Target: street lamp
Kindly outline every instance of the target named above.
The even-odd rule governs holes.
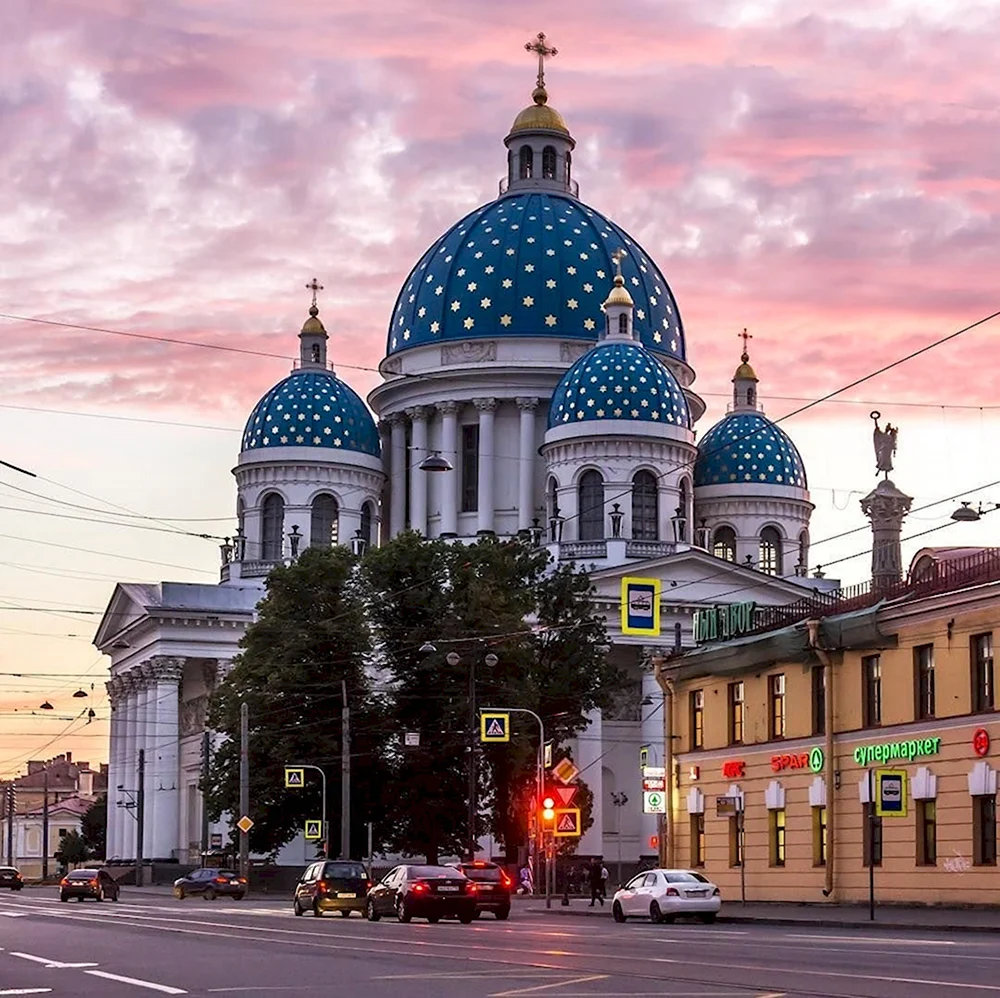
[[[549,519],[550,543],[560,543],[562,538],[564,519],[560,514],[559,508],[556,504],[553,508],[552,514]]]
[[[611,792],[610,796],[613,804],[616,810],[617,844],[617,878],[620,887],[622,880],[621,826],[620,809],[627,805],[629,799],[627,794],[623,792]]]
[[[291,551],[291,557],[294,558],[298,556],[299,546],[303,535],[301,533],[298,525],[293,525],[288,535]]]
[[[617,539],[621,538],[622,523],[624,516],[619,503],[615,502],[609,515],[611,523],[612,538]]]
[[[542,536],[543,531],[538,518],[533,518],[532,522],[532,526],[529,531],[532,547],[537,548],[541,546]]]
[[[452,471],[453,467],[449,461],[441,456],[438,451],[432,451],[418,464],[418,469],[425,472],[435,472],[435,473]]]

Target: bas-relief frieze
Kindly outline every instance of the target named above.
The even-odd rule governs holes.
[[[497,360],[497,344],[493,340],[483,342],[464,342],[442,345],[441,352],[441,364],[445,365],[493,361]]]
[[[563,341],[560,344],[560,361],[567,363],[572,363],[591,350],[594,344]]]
[[[181,704],[179,722],[181,737],[204,731],[209,699],[208,696],[201,696]]]

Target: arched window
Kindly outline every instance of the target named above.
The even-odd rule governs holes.
[[[556,175],[556,151],[554,147],[550,146],[543,147],[542,158],[542,175],[543,179],[555,179]]]
[[[579,540],[599,540],[604,538],[604,485],[602,477],[598,471],[588,470],[580,479],[578,490]]]
[[[565,181],[567,185],[571,182],[571,154],[568,150],[565,155]]]
[[[775,527],[765,527],[761,532],[759,542],[759,554],[758,569],[762,572],[772,575],[782,575],[782,537]]]
[[[799,536],[798,569],[798,573],[803,576],[807,574],[809,551],[809,536],[808,531],[802,531]]]
[[[338,543],[338,515],[339,511],[337,501],[331,494],[320,494],[315,497],[312,503],[311,514],[310,546],[328,548]]]
[[[519,175],[520,179],[527,179],[532,177],[533,173],[533,149],[529,146],[525,145],[520,148],[519,153]]]
[[[643,470],[636,473],[632,482],[632,538],[638,540],[659,540],[658,491],[656,478],[648,471]]]
[[[365,502],[362,506],[361,511],[359,527],[361,538],[369,547],[372,543],[373,508],[371,502]]]
[[[689,508],[690,502],[690,488],[688,480],[685,478],[680,481],[678,499],[679,501],[680,515],[683,519],[681,535],[678,539],[682,542],[687,542],[690,535],[690,527],[692,516]]]
[[[623,313],[618,316],[618,332],[620,336],[628,336],[628,319],[627,314]]]
[[[736,559],[736,538],[735,531],[730,526],[722,526],[715,531],[712,543],[712,553],[717,558],[734,563]]]
[[[558,495],[557,490],[558,486],[555,477],[550,477],[547,486],[547,514],[550,518],[556,515],[558,508]]]
[[[284,499],[278,493],[270,493],[263,499],[261,517],[261,559],[275,561],[281,559],[283,551],[283,541]]]
[[[245,519],[245,505],[242,497],[237,497],[236,509],[237,527],[240,534],[244,533]]]
[[[756,391],[755,387],[751,385],[747,390],[747,405],[755,407],[756,405]]]

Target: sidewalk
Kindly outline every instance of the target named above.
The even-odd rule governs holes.
[[[1000,933],[1000,908],[959,908],[931,906],[876,905],[874,922],[870,922],[868,907],[864,904],[796,904],[731,901],[724,904],[718,923],[805,926],[829,928],[871,928],[965,932]],[[553,897],[551,909],[546,908],[542,897],[521,898],[520,912],[536,916],[563,916],[611,918],[611,900],[603,907],[591,907],[586,899],[571,899],[569,906],[563,906],[561,897]]]

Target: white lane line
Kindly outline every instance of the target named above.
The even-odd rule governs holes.
[[[838,936],[815,934],[790,934],[785,938],[815,941],[838,942],[845,942],[853,944],[878,945],[884,945],[891,940],[892,946],[899,945],[922,946],[930,945],[954,947],[958,943],[954,940],[914,939],[905,939],[893,937],[889,940],[885,939],[874,939],[857,936]]]
[[[553,989],[608,979],[609,975],[597,974],[572,978],[568,980],[554,982],[523,988],[493,993],[489,998],[511,998],[511,996],[518,996],[532,994]]]
[[[14,912],[0,912],[4,917],[18,918],[23,917],[27,917],[28,913]],[[0,994],[6,994],[15,993],[17,992],[0,992]]]
[[[67,963],[47,958],[32,955],[20,952],[11,952],[9,955],[29,961],[41,964],[49,969],[79,969],[99,966],[96,962]]]
[[[52,989],[48,988],[32,988],[28,989],[16,989],[0,990],[0,996],[29,995],[51,993]]]
[[[173,995],[188,994],[185,990],[143,980],[115,974],[98,970],[88,970],[84,973],[94,976],[160,992]]]

